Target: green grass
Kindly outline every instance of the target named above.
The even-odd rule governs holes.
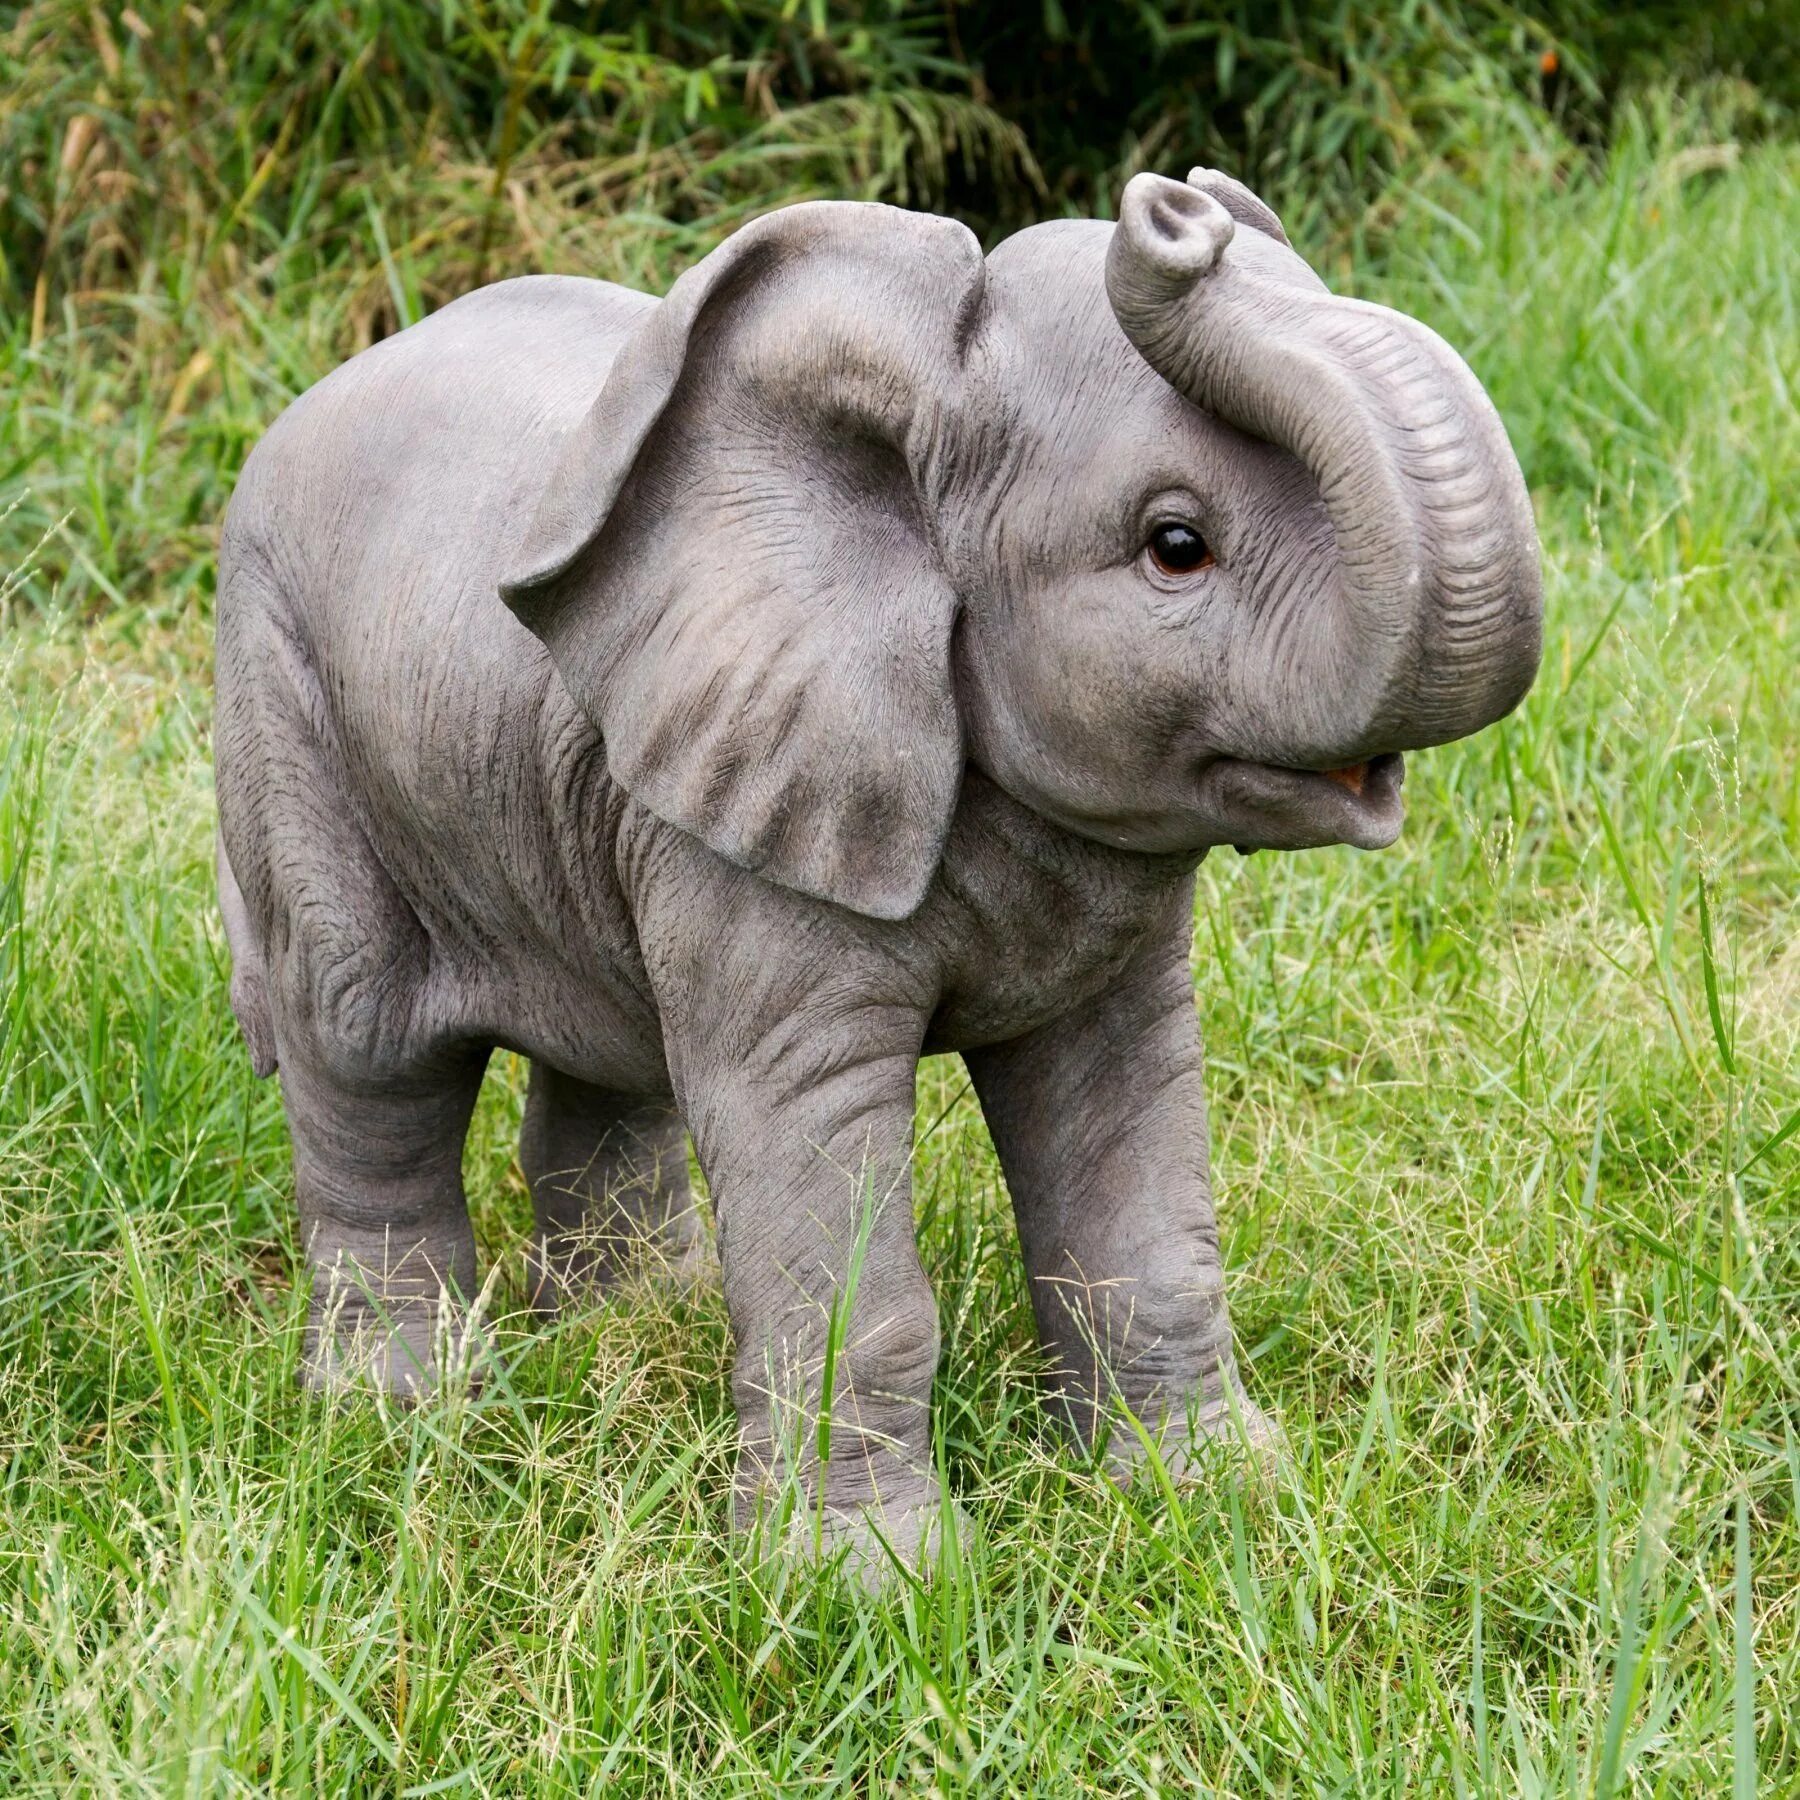
[[[66,527],[64,600],[11,598],[5,667],[17,708],[0,759],[0,1789],[25,1792],[728,1792],[1783,1794],[1800,1790],[1800,717],[1795,494],[1800,491],[1800,150],[1717,151],[1642,113],[1600,171],[1521,153],[1477,181],[1426,174],[1346,242],[1334,276],[1426,316],[1465,349],[1506,412],[1537,492],[1548,574],[1547,656],[1538,689],[1504,727],[1413,761],[1408,833],[1392,852],[1216,858],[1201,871],[1195,960],[1231,1288],[1252,1392],[1286,1422],[1292,1461],[1272,1486],[1116,1491],[1046,1425],[1033,1392],[1030,1316],[993,1152],[953,1059],[921,1073],[918,1198],[946,1339],[936,1410],[943,1470],[972,1524],[970,1552],[926,1589],[870,1598],[829,1574],[740,1564],[727,1543],[727,1337],[717,1300],[603,1311],[542,1333],[518,1320],[528,1205],[513,1154],[521,1071],[498,1058],[467,1152],[470,1188],[507,1359],[486,1393],[401,1414],[316,1404],[291,1384],[301,1310],[286,1142],[274,1087],[253,1082],[230,1020],[211,879],[206,618],[211,520],[247,437],[334,353],[323,283],[221,342],[204,411],[152,407],[80,327],[10,351],[15,400],[70,457],[26,504]]]

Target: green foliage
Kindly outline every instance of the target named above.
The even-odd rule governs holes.
[[[361,231],[359,189],[385,173],[427,182],[472,275],[481,274],[498,230],[531,252],[504,219],[507,181],[561,178],[566,205],[687,222],[810,192],[847,190],[956,209],[991,229],[1064,207],[1105,211],[1122,174],[1150,159],[1213,156],[1265,185],[1363,196],[1401,161],[1468,143],[1506,114],[1543,110],[1581,136],[1603,126],[1631,80],[1753,73],[1772,104],[1800,99],[1795,33],[1777,6],[1616,8],[1582,0],[1527,6],[1426,0],[1391,8],[1181,0],[1093,7],[855,3],[619,6],[526,0],[444,0],[437,6],[397,7],[380,0],[299,0],[207,12],[178,0],[116,11],[77,0],[42,0],[21,10],[0,48],[9,97],[0,172],[7,222],[4,286],[41,314],[71,290],[124,288],[177,237],[209,260],[226,253],[230,279],[302,236]]]
[[[296,0],[207,10],[176,0],[119,8],[83,0],[35,0],[0,31],[0,499],[0,566],[17,570],[42,546],[12,605],[155,615],[209,605],[213,530],[244,452],[286,401],[350,353],[486,278],[543,269],[593,274],[658,289],[744,217],[794,198],[847,195],[957,210],[989,233],[1059,209],[1107,212],[1129,172],[1206,158],[1248,175],[1274,198],[1313,255],[1369,263],[1390,220],[1433,183],[1463,190],[1524,157],[1551,181],[1581,166],[1583,140],[1641,115],[1618,96],[1647,68],[1688,72],[1680,111],[1650,128],[1668,153],[1725,154],[1780,120],[1795,55],[1773,9],[1605,8],[1592,4],[1295,8],[1262,4],[1087,7],[795,5],[792,0],[628,8],[485,0],[398,7],[385,0]]]

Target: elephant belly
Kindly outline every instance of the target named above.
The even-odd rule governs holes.
[[[499,1047],[517,1052],[573,1078],[619,1094],[667,1096],[672,1090],[655,1008],[625,993],[615,972],[595,970],[584,979],[571,979],[569,971],[534,968],[515,972],[504,992],[482,996],[472,1034]]]

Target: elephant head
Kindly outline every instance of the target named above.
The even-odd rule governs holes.
[[[688,272],[624,344],[596,404],[564,446],[502,591],[602,733],[613,772],[650,809],[773,880],[879,917],[905,917],[930,885],[967,763],[1058,825],[1115,846],[1155,853],[1393,841],[1401,823],[1400,752],[1462,737],[1510,711],[1530,685],[1539,655],[1541,612],[1535,533],[1522,476],[1492,404],[1458,356],[1416,320],[1326,291],[1258,200],[1224,175],[1196,169],[1184,183],[1142,174],[1126,187],[1118,223],[1060,222],[1025,230],[984,259],[964,227],[883,207],[814,202],[756,220]]]

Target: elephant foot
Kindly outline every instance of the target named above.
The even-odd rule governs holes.
[[[1109,1474],[1122,1487],[1150,1472],[1152,1446],[1166,1474],[1179,1485],[1194,1485],[1225,1472],[1271,1478],[1280,1468],[1286,1456],[1286,1441],[1278,1424],[1237,1387],[1228,1395],[1206,1400],[1187,1414],[1163,1417],[1154,1425],[1140,1418],[1144,1436],[1127,1417],[1114,1420],[1105,1446],[1105,1463]]]
[[[783,1476],[747,1447],[741,1452],[732,1506],[733,1532],[754,1560],[771,1556],[808,1565],[837,1565],[841,1573],[868,1592],[899,1583],[903,1573],[929,1579],[945,1549],[944,1531],[954,1531],[960,1547],[968,1543],[967,1523],[957,1506],[947,1503],[936,1478],[898,1456],[834,1458],[825,1468],[821,1497],[817,1464],[804,1480]]]
[[[481,1386],[485,1341],[478,1327],[471,1327],[465,1309],[446,1295],[435,1301],[409,1297],[385,1308],[363,1304],[353,1309],[315,1301],[308,1324],[298,1375],[300,1386],[315,1392],[337,1394],[376,1391],[410,1406],[451,1387],[473,1393]]]
[[[798,1495],[791,1507],[765,1502],[746,1507],[740,1496],[735,1512],[736,1531],[755,1557],[773,1556],[806,1565],[833,1566],[848,1580],[866,1592],[877,1593],[902,1585],[907,1575],[930,1580],[944,1552],[946,1522],[964,1548],[968,1541],[968,1526],[958,1506],[946,1508],[934,1483],[917,1497],[847,1505],[817,1505]]]

